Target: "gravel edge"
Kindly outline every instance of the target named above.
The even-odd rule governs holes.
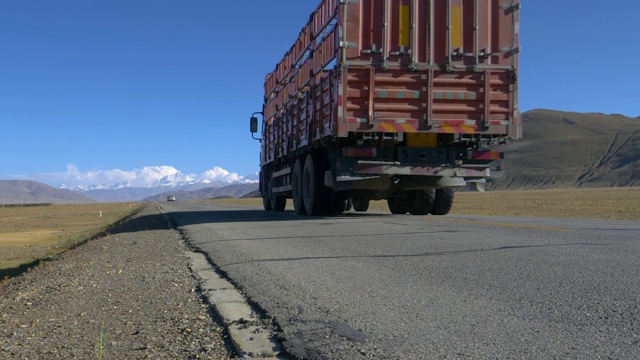
[[[201,292],[200,284],[191,272],[185,246],[179,232],[171,228],[156,206],[150,204],[129,219],[112,227],[106,236],[96,238],[61,255],[57,260],[47,262],[0,285],[0,359],[56,358],[143,359],[227,359],[236,357],[227,331]]]

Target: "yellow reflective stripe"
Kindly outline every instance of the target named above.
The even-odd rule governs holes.
[[[407,47],[410,46],[410,5],[403,5],[400,7],[399,22],[399,45]]]
[[[463,125],[459,127],[462,132],[464,133],[471,134],[476,132],[476,127]]]
[[[452,26],[451,33],[451,45],[454,49],[462,47],[462,6],[456,6],[451,8],[451,28]]]
[[[411,125],[405,124],[403,124],[402,127],[403,128],[405,132],[415,132],[417,131],[415,127]]]
[[[394,124],[382,123],[384,124],[379,124],[379,130],[376,131],[389,132],[391,133],[396,132],[415,132],[417,131],[415,127],[409,124]]]
[[[385,132],[396,132],[396,130],[393,125],[389,124],[382,124],[380,125],[384,131]]]
[[[476,127],[467,125],[440,125],[439,129],[439,133],[464,133],[471,134],[476,133]]]

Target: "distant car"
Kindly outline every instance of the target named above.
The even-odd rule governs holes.
[[[167,202],[174,202],[176,201],[176,197],[173,195],[171,195],[167,197]]]

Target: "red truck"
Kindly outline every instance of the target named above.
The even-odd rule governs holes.
[[[297,214],[317,215],[342,213],[347,210],[366,211],[371,200],[386,200],[392,214],[447,215],[453,204],[455,190],[473,182],[482,183],[502,172],[504,155],[495,149],[496,145],[521,137],[522,132],[518,104],[518,78],[520,1],[516,0],[323,0],[300,32],[294,44],[265,80],[263,110],[252,115],[250,125],[252,134],[256,134],[262,117],[260,189],[265,211],[283,211],[289,197]]]

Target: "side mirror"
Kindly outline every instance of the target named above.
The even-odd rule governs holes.
[[[254,116],[250,118],[250,131],[253,135],[254,134],[258,132],[258,118]]]

